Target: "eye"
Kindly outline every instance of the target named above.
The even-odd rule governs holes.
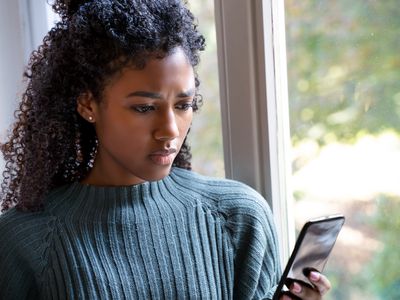
[[[193,107],[193,101],[188,102],[180,103],[175,106],[177,110],[178,109],[181,110],[186,111]]]
[[[132,109],[137,112],[140,113],[147,113],[156,109],[155,108],[153,105],[136,105],[138,106],[133,106]]]

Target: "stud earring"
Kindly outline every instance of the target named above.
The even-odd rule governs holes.
[[[90,122],[93,122],[93,118],[94,117],[90,116],[88,118]]]

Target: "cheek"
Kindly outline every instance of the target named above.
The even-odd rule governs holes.
[[[139,142],[148,139],[148,127],[145,126],[144,122],[133,122],[131,118],[130,121],[120,117],[119,118],[110,120],[104,120],[99,129],[99,135],[100,143],[102,142],[110,146],[117,147],[121,146],[123,148],[121,150],[125,148],[130,148],[134,146],[138,148],[144,144]]]

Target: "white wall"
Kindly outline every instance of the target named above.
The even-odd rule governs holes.
[[[22,80],[22,75],[29,58],[30,53],[40,44],[44,35],[47,31],[47,27],[46,0],[0,0],[0,140],[3,142],[14,119],[13,113],[17,106],[24,88]],[[4,161],[0,154],[0,173],[4,167]]]
[[[0,135],[1,141],[3,141],[7,130],[13,120],[13,112],[16,107],[16,103],[18,95],[21,91],[22,86],[21,81],[24,64],[24,52],[22,26],[20,15],[20,1],[1,0],[0,3]],[[0,170],[2,170],[4,163],[1,156],[0,163]]]

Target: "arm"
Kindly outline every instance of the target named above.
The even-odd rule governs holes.
[[[271,211],[266,201],[258,193],[248,188],[236,199],[230,199],[228,203],[230,204],[229,214],[227,219],[232,238],[235,253],[234,270],[235,281],[234,286],[234,299],[272,299],[272,297],[281,274],[281,270],[279,260],[276,232]]]

